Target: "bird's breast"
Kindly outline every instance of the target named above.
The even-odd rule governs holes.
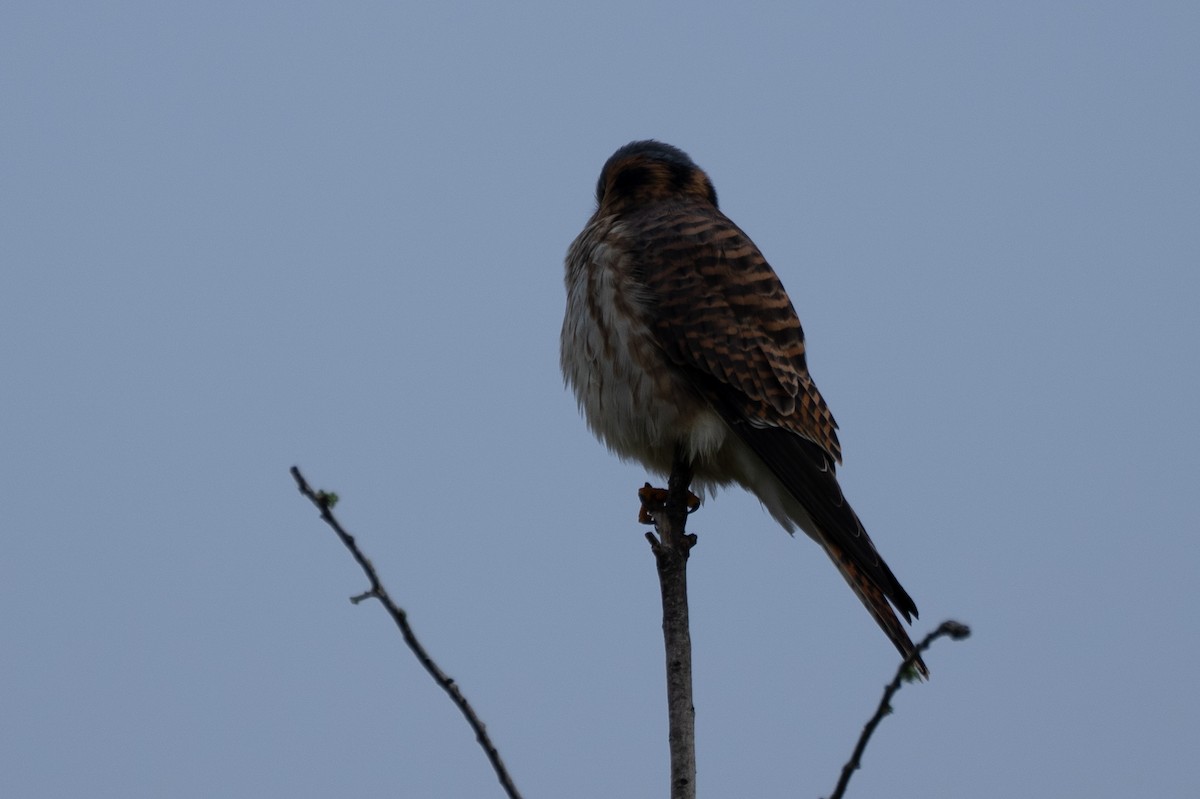
[[[677,365],[669,360],[658,345],[651,326],[650,298],[632,273],[630,259],[618,245],[599,233],[590,225],[571,246],[566,261],[567,304],[561,338],[561,365],[566,383],[570,386],[592,432],[620,457],[639,461],[660,474],[669,472],[676,445],[683,444],[693,456],[702,458],[719,450],[729,428],[691,386]]]

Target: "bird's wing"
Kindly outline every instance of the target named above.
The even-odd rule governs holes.
[[[633,259],[635,275],[645,288],[655,335],[664,352],[691,376],[696,387],[799,502],[819,529],[826,551],[874,617],[904,655],[913,645],[888,605],[887,598],[910,621],[918,609],[878,553],[838,484],[834,471],[841,458],[836,422],[807,371],[803,329],[782,283],[753,242],[719,210],[702,202],[657,206],[630,220],[640,246]]]
[[[675,362],[715,381],[717,389],[746,423],[780,428],[816,444],[835,463],[842,461],[836,422],[809,375],[806,364],[804,337],[800,322],[781,282],[752,241],[716,208],[699,202],[660,206],[632,220],[639,247],[633,258],[636,277],[649,290],[656,336],[664,350]]]

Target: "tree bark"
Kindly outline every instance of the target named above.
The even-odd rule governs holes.
[[[666,502],[651,512],[658,535],[646,533],[655,555],[661,590],[666,667],[671,777],[670,799],[696,799],[695,731],[692,686],[692,666],[687,594],[686,566],[691,548],[695,545],[696,537],[685,532],[690,496],[688,489],[692,475],[690,464],[678,453],[669,479]]]

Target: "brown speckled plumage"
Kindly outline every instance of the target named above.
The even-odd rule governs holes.
[[[834,468],[842,461],[836,422],[807,371],[803,330],[785,289],[754,243],[719,210],[715,191],[707,176],[681,151],[656,141],[634,142],[618,150],[604,166],[597,187],[598,208],[569,250],[566,262],[567,309],[562,332],[561,365],[591,429],[610,449],[663,475],[668,474],[677,445],[691,456],[699,491],[736,483],[751,491],[789,532],[799,527],[823,546],[860,599],[903,655],[914,646],[891,607],[910,620],[918,611],[877,551],[837,484]]]

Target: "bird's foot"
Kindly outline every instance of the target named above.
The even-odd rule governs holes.
[[[638,490],[638,496],[641,503],[638,518],[639,524],[654,524],[654,513],[664,510],[669,496],[668,489],[652,487],[649,483],[645,483],[643,487]],[[688,513],[694,512],[700,507],[701,501],[699,497],[689,491],[687,495],[686,504]]]

